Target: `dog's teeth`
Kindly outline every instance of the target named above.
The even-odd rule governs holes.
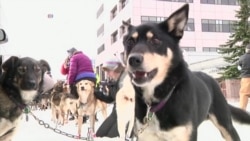
[[[146,73],[145,72],[144,77],[147,77],[149,75]]]
[[[136,78],[134,77],[136,77],[135,73],[132,73],[132,77]]]

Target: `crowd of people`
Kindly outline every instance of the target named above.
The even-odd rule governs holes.
[[[117,123],[115,105],[115,99],[117,91],[118,91],[125,74],[124,71],[124,67],[123,65],[117,57],[113,56],[105,61],[102,66],[102,70],[106,73],[107,79],[107,83],[104,87],[105,91],[102,91],[98,88],[97,87],[94,93],[96,98],[107,103],[113,104],[113,108],[111,113],[103,122],[97,130],[96,135],[96,137],[118,137],[119,135],[117,127]],[[61,73],[66,76],[66,82],[70,87],[71,92],[70,93],[76,97],[77,97],[76,89],[74,85],[75,84],[79,81],[83,79],[86,79],[92,81],[96,84],[99,78],[98,78],[97,74],[95,74],[93,66],[90,58],[85,54],[81,51],[80,51],[75,48],[70,48],[72,49],[67,50],[68,55],[63,63],[61,67]],[[86,122],[87,118],[85,115],[83,118],[84,122]],[[71,115],[70,120],[74,119],[73,115],[72,117]]]

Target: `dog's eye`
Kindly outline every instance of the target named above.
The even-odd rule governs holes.
[[[153,38],[155,39],[150,40],[150,43],[153,45],[160,45],[162,43],[159,39]]]
[[[35,72],[40,72],[41,70],[41,68],[37,66],[34,67]]]
[[[20,66],[19,68],[18,66],[18,71],[20,74],[24,74],[26,71],[27,70],[26,67]]]
[[[135,44],[135,40],[133,39],[128,39],[126,43],[126,45],[128,48],[132,48]]]

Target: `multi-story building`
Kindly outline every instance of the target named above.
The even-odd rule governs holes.
[[[100,68],[100,67],[107,56],[118,54],[123,52],[122,38],[126,31],[122,24],[122,21],[128,21],[134,25],[138,25],[145,22],[159,22],[163,21],[173,12],[179,8],[185,3],[189,3],[190,7],[188,23],[185,29],[184,37],[181,41],[180,46],[185,51],[187,61],[190,65],[190,69],[194,63],[193,70],[211,70],[206,72],[213,74],[215,71],[213,69],[224,64],[223,58],[221,60],[221,55],[217,53],[217,50],[221,44],[225,44],[233,30],[232,25],[235,20],[237,20],[235,16],[235,11],[239,9],[239,6],[237,0],[118,0],[113,0],[109,1],[101,0],[97,0],[97,10],[96,14],[97,22],[97,41],[96,43],[98,55],[95,62],[97,67],[97,72],[101,73]],[[196,65],[201,62],[210,64],[204,65]],[[213,59],[210,61],[205,62],[205,60]],[[216,60],[216,65],[213,60]],[[102,78],[105,76],[101,74]]]

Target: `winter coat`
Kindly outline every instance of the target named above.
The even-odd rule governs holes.
[[[119,88],[121,88],[122,84],[122,82],[126,74],[126,72],[122,72],[120,76],[117,81],[113,82],[109,82],[107,85],[107,86],[109,90],[109,91],[108,95],[102,94],[104,93],[99,91],[95,91],[95,93],[94,93],[97,99],[98,99],[107,103],[111,103],[115,101],[116,97],[116,93],[118,92]]]
[[[68,75],[68,84],[74,84],[75,81],[78,80],[83,77],[91,77],[95,78],[95,74],[93,68],[92,63],[90,58],[82,52],[80,51],[76,52],[70,59],[70,61]]]
[[[69,67],[65,68],[63,63],[61,67],[61,72],[63,75],[67,75],[69,71]]]
[[[241,73],[240,77],[243,78],[250,77],[250,52],[246,53],[239,58],[239,65],[241,68]]]

